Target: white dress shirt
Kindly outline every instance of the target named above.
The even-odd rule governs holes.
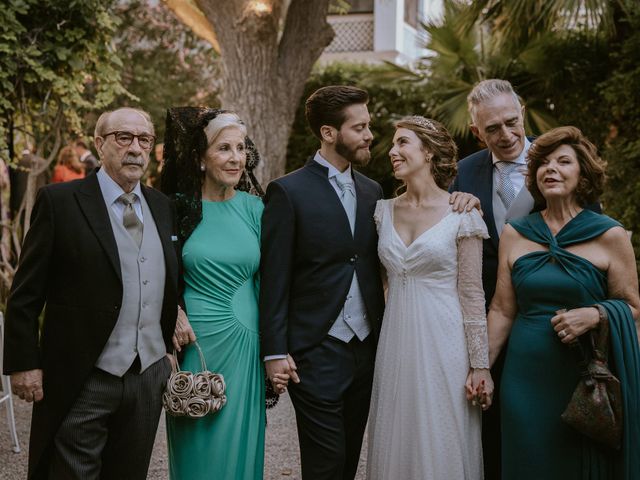
[[[103,167],[99,169],[96,175],[99,183],[100,189],[106,205],[115,213],[121,223],[123,220],[125,206],[123,202],[118,201],[119,197],[126,192],[108,175]],[[133,206],[135,212],[142,223],[143,221],[143,216],[141,203],[140,199],[142,195],[140,184],[140,182],[138,182],[132,191],[136,196]]]

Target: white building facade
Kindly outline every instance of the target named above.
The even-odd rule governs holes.
[[[384,60],[403,65],[410,64],[427,53],[423,48],[426,39],[425,33],[420,27],[421,22],[437,18],[442,15],[442,0],[350,0],[351,8],[349,13],[340,15],[329,15],[328,20],[336,34],[332,42],[325,50],[320,59],[321,64],[336,61],[378,63]]]

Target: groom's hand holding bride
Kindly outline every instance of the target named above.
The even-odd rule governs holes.
[[[469,373],[465,385],[467,400],[472,402],[472,406],[479,404],[483,410],[487,410],[491,406],[494,389],[493,381],[489,369],[483,368],[472,368]]]
[[[281,394],[285,392],[290,378],[295,383],[299,383],[300,381],[297,371],[297,367],[291,355],[288,354],[286,358],[273,359],[265,361],[265,368],[267,377],[269,378],[276,393]]]

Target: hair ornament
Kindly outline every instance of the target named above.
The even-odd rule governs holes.
[[[408,121],[421,127],[428,130],[436,131],[437,129],[433,121],[422,116],[416,115],[408,117]]]

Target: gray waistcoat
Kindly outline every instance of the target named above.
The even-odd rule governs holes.
[[[534,200],[526,186],[523,186],[508,210],[505,208],[504,204],[498,194],[496,185],[494,183],[492,196],[494,219],[498,235],[501,235],[503,229],[506,223],[510,220],[528,215],[534,207]]]
[[[100,369],[117,376],[122,376],[129,369],[138,354],[143,371],[165,355],[166,349],[162,334],[160,322],[165,282],[165,264],[162,246],[153,217],[143,195],[141,201],[144,223],[142,243],[140,249],[124,227],[122,221],[118,219],[109,205],[108,210],[118,250],[123,284],[123,298],[118,320],[96,364]]]

